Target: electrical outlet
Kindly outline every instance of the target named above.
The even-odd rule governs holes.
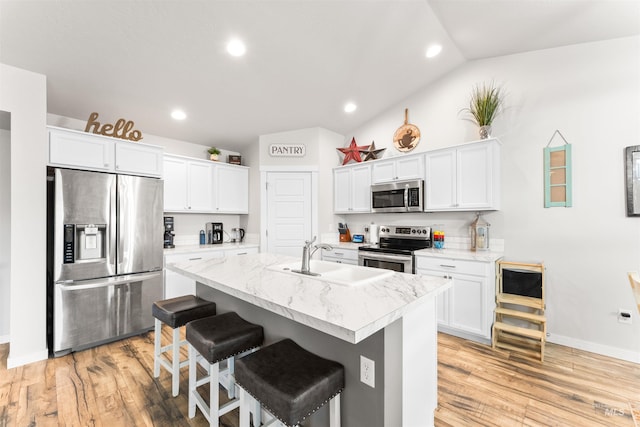
[[[631,310],[625,309],[619,309],[618,314],[618,319],[619,323],[631,324],[632,323],[632,319]]]
[[[361,355],[360,360],[360,381],[368,385],[373,388],[375,388],[375,362]]]

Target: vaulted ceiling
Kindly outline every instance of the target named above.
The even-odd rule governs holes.
[[[145,133],[235,150],[256,140],[262,134],[319,126],[344,134],[375,117],[380,112],[470,60],[640,34],[640,0],[405,0],[189,1],[14,1],[0,0],[0,62],[47,75],[48,113],[84,120],[95,110],[103,121],[113,123],[120,117],[135,121],[136,127]],[[235,37],[244,40],[248,49],[244,57],[231,57],[226,51],[226,42]],[[436,42],[444,47],[440,55],[428,60],[425,50]],[[177,107],[188,113],[184,121],[175,121],[168,115]],[[342,108],[349,100],[359,107],[348,115]]]

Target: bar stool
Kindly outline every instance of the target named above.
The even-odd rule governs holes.
[[[286,426],[296,426],[326,403],[329,402],[330,416],[330,427],[340,427],[340,394],[344,388],[344,368],[340,363],[322,358],[305,350],[289,339],[285,339],[239,359],[236,365],[236,381],[240,388],[240,420],[239,427],[249,427],[249,408],[251,403],[250,395],[274,417],[265,426],[280,422]]]
[[[180,363],[180,347],[187,344],[187,340],[180,340],[180,328],[193,320],[214,315],[216,314],[216,304],[193,295],[188,295],[154,302],[152,306],[152,314],[155,318],[154,357],[154,377],[159,378],[161,365],[172,374],[172,396],[177,396],[179,392],[179,369],[188,365],[188,359]],[[161,348],[161,332],[162,322],[173,329],[172,343]],[[172,351],[172,362],[165,357],[164,353]]]
[[[186,325],[186,338],[189,344],[189,418],[194,418],[197,406],[212,426],[219,427],[219,417],[240,406],[240,401],[236,396],[234,372],[234,361],[236,356],[253,351],[262,344],[264,338],[263,327],[247,322],[234,312],[229,312],[223,314],[192,321]],[[219,406],[219,383],[227,390],[230,401],[223,405]],[[207,374],[198,380],[197,373],[197,362],[207,361],[206,368]],[[209,403],[207,404],[197,388],[205,384],[209,384]],[[220,362],[226,361],[226,369],[220,370]]]

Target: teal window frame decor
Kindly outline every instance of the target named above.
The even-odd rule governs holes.
[[[548,147],[544,148],[544,184],[545,200],[544,204],[545,208],[554,207],[572,207],[572,171],[571,152],[572,154],[571,144],[568,144],[565,139],[565,145],[557,147]],[[552,164],[552,158],[553,154],[564,150],[564,165]],[[552,182],[552,173],[564,172],[564,182]],[[564,187],[564,200],[558,200],[557,195],[554,195],[555,190],[561,187]],[[558,130],[555,131],[562,137]]]

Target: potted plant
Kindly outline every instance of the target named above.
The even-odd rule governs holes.
[[[212,147],[207,150],[210,155],[210,160],[214,161],[218,161],[218,157],[220,154],[221,153],[220,150],[215,147]]]
[[[469,108],[465,108],[461,110],[469,113],[473,118],[472,120],[479,126],[480,139],[484,139],[490,137],[491,131],[491,125],[493,121],[498,114],[503,102],[503,92],[501,87],[495,85],[493,81],[489,84],[477,84],[472,91],[469,104]]]

